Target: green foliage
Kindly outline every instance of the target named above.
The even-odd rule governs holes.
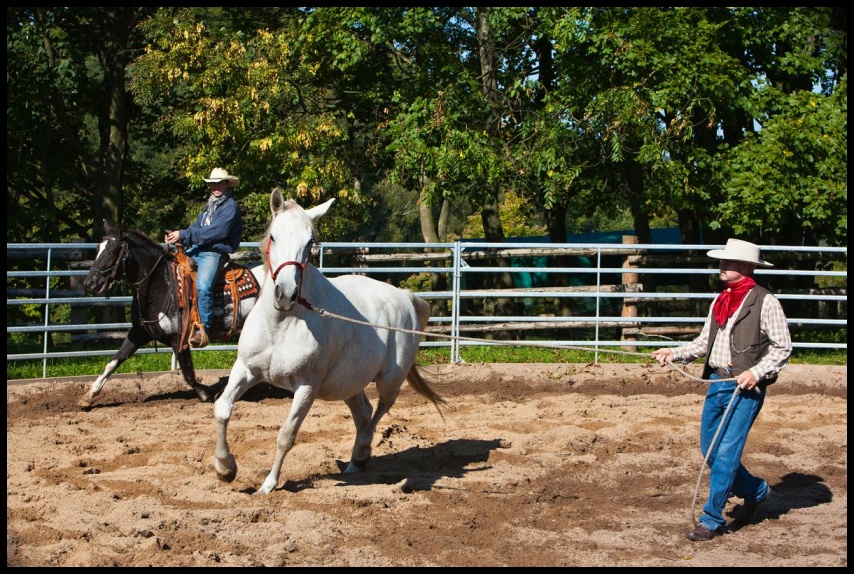
[[[847,328],[827,330],[818,330],[814,329],[806,330],[793,330],[791,334],[792,340],[796,342],[827,343],[838,344],[847,344]]]
[[[541,222],[542,218],[537,212],[534,205],[526,201],[514,191],[507,191],[502,197],[499,207],[499,211],[502,224],[506,237],[539,237],[547,234],[545,227]],[[468,239],[483,237],[483,231],[480,213],[476,213],[469,216],[467,224],[463,231],[463,238]]]
[[[838,91],[829,97],[809,92],[800,92],[786,96],[778,95],[779,110],[764,123],[762,130],[745,138],[741,145],[729,152],[722,166],[722,186],[728,197],[714,208],[718,221],[726,221],[738,235],[753,235],[762,230],[781,232],[791,228],[827,241],[829,245],[844,245],[847,241],[847,111],[835,101],[845,96],[845,91]]]
[[[349,163],[347,110],[329,107],[327,86],[317,81],[320,63],[314,60],[312,42],[299,41],[304,16],[298,12],[289,13],[288,26],[272,30],[262,26],[250,33],[234,34],[229,19],[237,13],[226,9],[214,20],[208,12],[192,9],[162,10],[143,26],[150,48],[131,65],[132,91],[138,104],[159,111],[157,125],[163,136],[179,140],[182,152],[176,159],[176,166],[195,189],[205,189],[203,179],[213,166],[223,166],[241,177],[239,193],[246,220],[246,237],[258,237],[265,231],[269,213],[269,192],[277,186],[304,206],[310,206],[334,196],[347,207],[336,209],[326,224],[336,239],[353,229],[371,206],[353,184]]]
[[[816,287],[821,288],[847,288],[847,277],[824,277],[816,277]],[[828,263],[820,264],[816,268],[831,271],[847,271],[847,261],[833,261]]]
[[[93,45],[97,47],[98,27],[105,22],[105,14],[65,7],[51,8],[16,7],[7,9],[7,240],[14,242],[50,242],[86,236],[92,219],[92,206],[98,190],[94,187],[99,143],[98,129],[99,71],[94,64]]]
[[[567,216],[566,227],[594,228],[620,220],[620,227],[645,228],[658,217],[683,223],[685,232],[712,242],[735,234],[777,243],[842,245],[847,242],[847,33],[844,9],[828,7],[310,7],[10,8],[7,12],[7,240],[65,241],[90,236],[99,215],[115,213],[153,238],[194,218],[208,192],[202,179],[218,164],[241,176],[238,192],[246,223],[246,240],[254,240],[267,228],[269,193],[275,186],[308,207],[334,196],[338,200],[321,234],[326,239],[420,239],[419,204],[438,210],[446,199],[454,212],[449,235],[460,234],[465,217],[512,195],[519,199],[502,217],[508,236],[534,234],[545,226],[557,234]],[[126,129],[127,140],[110,138]]]
[[[409,289],[415,292],[428,292],[432,290],[431,277],[432,274],[424,272],[410,276],[400,282],[399,287],[405,289]]]

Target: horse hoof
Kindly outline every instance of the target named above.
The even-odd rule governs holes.
[[[84,410],[88,410],[92,407],[93,403],[93,400],[87,397],[82,397],[84,398],[79,399],[77,403],[77,405],[83,409]]]
[[[270,493],[276,486],[278,482],[274,479],[272,480],[268,477],[256,493],[257,494],[261,494],[265,495]]]
[[[367,464],[367,460],[361,463],[357,463],[354,461],[350,461],[350,462],[344,471],[345,474],[351,474],[358,473],[362,472]]]
[[[217,458],[214,461],[214,467],[219,479],[224,482],[231,482],[236,478],[237,468],[236,461],[233,455],[229,454],[224,462]]]

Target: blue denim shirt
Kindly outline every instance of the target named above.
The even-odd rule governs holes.
[[[179,231],[180,240],[187,251],[191,248],[213,251],[224,254],[230,254],[237,250],[241,241],[244,228],[241,212],[235,198],[230,197],[215,210],[210,225],[202,225],[205,213],[204,209],[190,226],[186,229]]]

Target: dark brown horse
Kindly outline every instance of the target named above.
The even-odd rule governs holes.
[[[105,223],[105,232],[95,260],[84,283],[87,290],[98,295],[111,294],[122,280],[134,289],[131,310],[132,325],[120,348],[106,366],[103,372],[92,384],[89,390],[78,402],[79,407],[89,408],[112,373],[141,347],[153,341],[171,347],[176,356],[185,381],[194,389],[201,401],[212,402],[215,398],[215,390],[200,383],[196,377],[190,350],[184,340],[184,310],[178,294],[175,256],[162,246],[138,231],[125,229]],[[227,335],[239,332],[246,317],[256,301],[260,279],[252,272],[243,274],[250,280],[249,297],[233,299],[231,288],[215,289],[214,329],[208,334],[210,341],[223,341]],[[225,283],[221,275],[216,285]]]

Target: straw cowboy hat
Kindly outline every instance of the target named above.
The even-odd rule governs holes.
[[[233,187],[239,185],[239,178],[228,173],[225,169],[216,167],[212,170],[209,178],[205,178],[204,181],[208,183],[215,183],[223,181],[229,181],[229,187]]]
[[[760,253],[760,248],[756,245],[746,241],[735,239],[728,239],[724,250],[711,250],[707,252],[708,256],[719,259],[726,260],[745,262],[764,267],[773,267],[773,264],[767,262],[759,257]]]

